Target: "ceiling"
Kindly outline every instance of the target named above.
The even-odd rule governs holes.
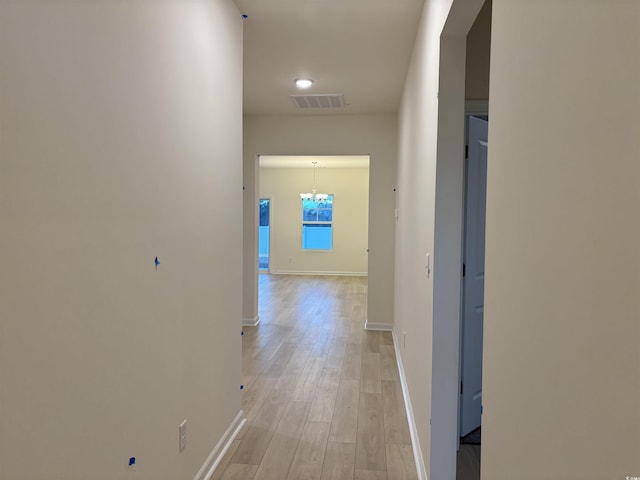
[[[314,168],[313,162],[317,162],[316,168],[369,168],[369,156],[271,156],[261,155],[259,159],[260,168]]]
[[[248,17],[244,20],[244,113],[284,115],[309,114],[352,114],[385,113],[397,111],[424,0],[234,0],[240,11]],[[297,94],[344,94],[344,108],[300,109],[289,96]],[[311,78],[315,81],[310,89],[300,90],[295,87],[294,79],[302,77]]]

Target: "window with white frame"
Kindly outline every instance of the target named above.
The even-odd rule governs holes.
[[[333,218],[333,203],[334,197],[330,194],[317,194],[315,195],[302,198],[302,246],[303,250],[332,250],[333,244],[332,226]]]

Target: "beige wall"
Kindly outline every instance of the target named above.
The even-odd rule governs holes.
[[[482,475],[488,479],[534,478],[539,479],[613,479],[640,475],[640,348],[640,276],[638,207],[640,203],[640,151],[637,140],[640,129],[640,2],[624,0],[602,2],[494,0],[487,214],[483,445]]]
[[[271,273],[329,273],[359,275],[367,275],[368,216],[369,194],[368,186],[369,170],[365,168],[317,168],[316,173],[316,184],[318,192],[334,194],[333,219],[333,249],[329,251],[306,251],[301,248],[301,206],[300,193],[310,191],[313,181],[313,168],[260,168],[260,198],[271,198],[270,248],[269,269]]]
[[[243,319],[253,319],[257,314],[257,216],[258,182],[255,178],[257,155],[370,155],[369,189],[370,193],[368,232],[369,243],[368,276],[369,289],[368,302],[368,322],[390,324],[393,320],[393,293],[394,277],[393,268],[394,236],[394,190],[396,178],[397,133],[396,115],[339,116],[325,115],[303,116],[244,116],[244,213],[245,223],[243,296],[244,300]]]
[[[0,475],[5,480],[71,479],[192,479],[240,409],[241,227],[241,17],[232,1],[185,2],[169,0],[84,2],[54,0],[0,3],[0,197],[2,272],[0,279]],[[188,418],[188,448],[178,453],[178,422]],[[131,470],[127,465],[131,455],[139,461]],[[154,269],[156,255],[162,263]]]
[[[638,59],[640,3],[627,1],[601,2],[493,0],[486,276],[482,470],[484,479],[626,478],[640,472],[640,415],[634,403],[640,395],[640,329],[638,300],[640,256],[634,243],[639,233],[636,210],[639,203],[637,149],[640,66]],[[442,458],[449,457],[454,421],[445,433],[441,415],[451,416],[452,410],[441,405],[446,397],[455,405],[457,372],[455,333],[459,315],[459,284],[455,277],[460,255],[453,252],[459,241],[460,203],[455,201],[462,182],[461,153],[452,140],[461,137],[464,45],[460,40],[465,22],[455,22],[479,6],[467,1],[427,1],[399,116],[399,217],[396,245],[396,330],[428,478],[453,478]],[[433,250],[433,279],[426,279],[420,258]],[[424,224],[416,229],[403,220],[408,216],[421,218]],[[421,201],[412,203],[421,188]]]

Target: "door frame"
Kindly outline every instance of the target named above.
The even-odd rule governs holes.
[[[429,459],[429,478],[455,478],[459,437],[458,418],[459,413],[460,335],[463,207],[462,201],[464,161],[464,140],[466,37],[485,0],[454,0],[440,38],[437,128],[436,177],[434,233],[432,359]]]

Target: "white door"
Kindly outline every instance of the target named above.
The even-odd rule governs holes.
[[[466,174],[465,225],[463,285],[464,292],[462,329],[460,427],[460,436],[464,436],[481,425],[482,388],[482,364],[484,285],[485,241],[486,188],[487,168],[487,145],[488,123],[487,118],[469,117],[469,141]]]

